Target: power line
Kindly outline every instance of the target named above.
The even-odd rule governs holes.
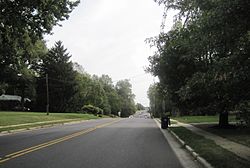
[[[117,80],[112,81],[115,82],[117,82],[121,80],[127,79],[131,80],[129,79],[138,78],[136,77],[147,75],[147,73],[141,73],[143,74],[138,74],[130,77]]]
[[[143,73],[135,75],[134,75],[127,78],[119,79],[118,81],[118,79],[111,82],[115,83],[121,80],[125,80],[126,79],[130,80],[143,76],[147,75],[147,73]],[[75,82],[73,81],[68,81],[54,78],[48,77],[48,80],[57,81],[62,83],[75,84]],[[132,82],[135,83],[141,83],[145,81],[141,80],[140,81]],[[46,77],[40,77],[40,79],[46,79]],[[52,85],[56,85],[54,84],[49,84]]]

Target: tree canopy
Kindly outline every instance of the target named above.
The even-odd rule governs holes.
[[[118,111],[125,117],[135,112],[135,104],[130,82],[126,80],[119,81],[116,86],[108,75],[96,76],[98,75],[91,75],[84,71],[83,67],[77,63],[71,63],[71,56],[63,45],[61,41],[56,42],[52,48],[47,48],[46,43],[42,37],[46,34],[51,34],[52,30],[55,25],[60,25],[60,22],[68,19],[70,14],[79,3],[79,0],[48,0],[44,1],[38,0],[1,0],[0,5],[0,94],[20,95],[22,98],[22,107],[24,107],[24,98],[28,97],[32,100],[29,108],[33,111],[45,111],[47,102],[49,102],[49,110],[53,112],[84,112],[94,110],[100,111],[104,114],[109,115],[118,115]],[[49,93],[49,100],[46,97],[47,86]],[[47,77],[48,83],[46,81]]]
[[[164,96],[171,100],[173,108],[177,108],[183,114],[208,114],[220,113],[220,125],[224,126],[228,124],[228,111],[237,109],[237,106],[242,103],[249,102],[250,95],[249,86],[250,82],[249,55],[250,29],[248,13],[250,7],[250,3],[244,0],[236,1],[232,1],[220,0],[216,1],[210,0],[202,1],[196,0],[192,1],[184,0],[155,0],[158,4],[165,5],[166,13],[170,9],[174,9],[178,11],[173,28],[168,32],[163,32],[157,37],[149,39],[150,43],[157,47],[157,52],[149,58],[150,64],[148,71],[154,75],[159,77],[161,87],[165,92]]]
[[[2,88],[2,93],[17,94],[22,94],[22,98],[26,95],[33,98],[35,97],[35,89],[34,80],[37,75],[36,67],[39,62],[41,57],[47,53],[47,48],[43,39],[43,35],[51,33],[53,26],[58,25],[60,21],[67,19],[74,8],[78,5],[79,1],[61,0],[56,1],[50,0],[46,1],[34,0],[36,1],[22,0],[2,0],[0,3],[0,75],[0,88]]]

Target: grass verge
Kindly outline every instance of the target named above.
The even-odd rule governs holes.
[[[187,123],[197,123],[212,122],[217,122],[218,124],[219,120],[219,116],[217,115],[213,116],[186,116],[176,117],[172,117],[172,119],[177,120],[180,122]],[[235,115],[229,115],[229,122],[234,122],[235,120]]]
[[[46,115],[46,113],[30,112],[0,112],[0,124],[0,131],[7,131],[15,129],[19,129],[33,127],[44,125],[60,123],[73,121],[86,120],[91,119],[95,119],[99,118],[99,117],[89,114],[66,113],[50,113],[50,115]],[[20,124],[27,124],[25,125],[21,126],[7,127],[13,125],[18,125]],[[48,122],[46,123],[38,123],[40,122]],[[5,127],[3,128],[1,128],[1,127]]]
[[[197,124],[199,125],[195,125],[195,126],[204,130],[208,132],[212,133],[230,140],[247,146],[250,147],[250,128],[238,126],[236,126],[230,129],[220,128],[213,125],[205,124],[207,125],[200,124],[202,125]]]
[[[250,167],[250,163],[225,149],[214,143],[214,141],[207,139],[202,136],[198,135],[187,129],[183,127],[171,127],[173,128],[169,128],[174,132],[192,148],[202,157],[206,159],[210,164],[216,168],[236,168],[234,167],[241,168],[246,168]]]
[[[170,123],[173,124],[177,124],[177,122],[176,121],[172,121],[171,119]]]

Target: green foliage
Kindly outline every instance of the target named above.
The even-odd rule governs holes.
[[[136,105],[136,110],[145,110],[145,108],[142,104],[138,103]]]
[[[150,113],[155,117],[161,117],[163,113],[168,112],[169,112],[173,111],[172,114],[175,115],[175,112],[172,107],[173,107],[173,103],[170,99],[170,97],[169,95],[160,84],[161,83],[157,83],[150,85],[150,86],[147,93],[148,97],[150,101]]]
[[[51,33],[53,26],[57,25],[61,21],[68,19],[69,15],[76,6],[78,5],[79,1],[73,2],[69,0],[60,0],[54,1],[50,0],[46,1],[39,1],[37,0],[33,1],[25,0],[19,1],[21,0],[9,1],[5,0],[1,1],[0,10],[0,69],[5,71],[0,71],[0,79],[1,83],[3,80],[10,79],[9,76],[14,75],[18,73],[20,69],[29,67],[33,60],[38,56],[40,52],[37,52],[37,48],[41,47],[37,43],[43,39],[43,35],[46,34]]]
[[[158,91],[158,85],[156,84],[152,85],[150,85],[150,86],[147,93],[148,97],[150,101],[150,113],[155,117],[160,117],[163,112],[162,111],[162,105],[161,107],[162,101],[162,96]]]
[[[81,109],[84,103],[87,102],[89,92],[91,85],[91,76],[89,74],[85,73],[76,73],[76,77],[75,79],[76,85],[74,87],[75,93],[74,95],[70,101],[67,112],[68,111],[81,111]]]
[[[92,76],[85,72],[81,65],[70,61],[71,56],[67,53],[67,49],[63,46],[61,41],[56,42],[55,46],[50,49],[47,48],[43,39],[43,35],[51,33],[53,26],[58,25],[60,21],[67,19],[72,11],[79,3],[79,1],[64,0],[32,1],[25,0],[21,1],[1,1],[0,12],[0,93],[19,95],[23,98],[28,97],[32,99],[33,104],[32,109],[36,111],[45,111],[47,102],[46,97],[46,74],[48,74],[49,98],[50,111],[55,112],[74,112],[81,111],[83,105],[91,104],[96,107],[100,107],[105,115],[118,115],[118,111],[123,111],[124,117],[135,112],[134,97],[131,90],[131,84],[127,81],[114,86],[111,78],[107,75],[103,75],[99,77],[95,75]]]
[[[97,75],[92,76],[86,73],[77,73],[76,78],[76,83],[75,90],[76,92],[74,96],[71,100],[69,109],[71,110],[69,111],[81,111],[82,105],[82,104],[86,105],[90,104],[97,107],[100,107],[105,115],[118,115],[118,112],[122,110],[127,112],[124,116],[131,114],[135,111],[133,101],[133,95],[128,101],[128,98],[124,95],[131,94],[132,94],[131,89],[123,89],[122,87],[118,89],[118,88],[114,86],[111,78],[107,75],[102,75],[101,77],[95,76]],[[126,85],[130,87],[131,87],[131,83],[130,85]],[[128,90],[131,93],[127,93]]]
[[[15,33],[16,36],[21,35],[26,31],[30,31],[30,33],[36,36],[41,37],[45,33],[50,33],[53,27],[53,26],[57,25],[59,21],[64,21],[62,20],[68,19],[69,15],[76,6],[78,5],[79,1],[74,2],[69,0],[45,1],[37,1],[39,0],[33,1],[24,0],[20,1],[1,1],[1,23],[2,21],[1,29],[4,28],[6,32],[5,33]]]
[[[6,84],[4,90],[5,94],[17,94],[19,95],[28,97],[34,100],[35,96],[36,96],[34,82],[35,82],[36,70],[37,62],[39,61],[40,57],[46,54],[47,53],[47,49],[44,41],[37,41],[34,43],[31,42],[30,38],[26,37],[26,40],[24,45],[23,43],[24,48],[20,48],[19,50],[19,54],[25,56],[25,57],[18,61],[18,64],[11,64],[11,66],[4,66],[3,71],[0,72],[1,79],[0,80],[1,81]]]
[[[250,101],[244,101],[240,103],[239,102],[238,109],[240,110],[240,114],[241,113],[243,118],[248,126],[250,126]]]
[[[116,90],[119,96],[120,101],[121,105],[121,109],[120,107],[121,113],[121,117],[127,117],[135,113],[136,109],[135,103],[134,100],[135,96],[132,92],[132,86],[129,81],[130,80],[124,79],[126,80],[121,80],[117,82],[116,86]]]
[[[66,112],[68,106],[75,93],[74,88],[76,84],[75,80],[76,76],[76,72],[74,71],[72,66],[72,62],[69,60],[71,56],[67,52],[67,51],[62,44],[62,42],[58,41],[53,48],[49,50],[48,54],[42,58],[42,64],[40,64],[40,78],[37,83],[38,87],[38,100],[37,98],[38,107],[44,107],[40,110],[45,110],[46,101],[45,97],[46,97],[46,84],[45,80],[46,78],[46,74],[48,74],[49,82],[49,93],[50,97],[49,101],[50,107],[50,111],[55,112]]]
[[[101,108],[88,104],[90,105],[85,105],[82,107],[82,111],[86,113],[97,115],[98,114],[103,114],[103,110]]]
[[[250,30],[248,12],[250,8],[250,3],[247,1],[229,1],[223,0],[215,1],[211,0],[205,1],[193,0],[195,1],[177,0],[157,0],[155,1],[166,6],[166,12],[170,9],[175,9],[179,11],[176,18],[175,24],[169,32],[165,33],[161,33],[158,37],[149,39],[150,43],[157,47],[157,52],[153,56],[149,58],[150,64],[148,71],[159,77],[161,87],[166,91],[168,97],[173,103],[173,108],[177,108],[183,114],[214,114],[218,111],[223,116],[219,122],[223,125],[227,123],[227,114],[229,110],[235,110],[240,102],[245,101],[249,101],[250,93],[249,86],[250,82],[249,55],[250,50],[249,46],[250,42],[249,34]]]
[[[5,0],[1,1],[0,10],[0,84],[4,83],[4,87],[0,89],[7,94],[17,94],[22,96],[22,103],[24,96],[31,98],[33,102],[36,97],[35,80],[39,73],[36,69],[40,62],[40,58],[47,54],[47,48],[43,39],[43,35],[51,33],[53,26],[58,25],[59,21],[62,21],[68,18],[73,9],[78,5],[79,1],[73,2],[69,0],[47,1],[32,1],[26,0],[18,1],[20,0],[10,1]]]
[[[103,114],[108,115],[112,114],[117,116],[119,111],[123,111],[125,117],[135,112],[134,97],[131,90],[131,86],[130,82],[125,84],[127,85],[119,84],[115,87],[113,84],[112,79],[107,75],[103,75],[99,77],[95,75],[91,76],[85,72],[81,73],[77,73],[75,80],[76,84],[74,87],[75,94],[73,96],[70,100],[69,107],[68,105],[67,111],[82,111],[82,105],[86,105],[90,104],[94,106],[99,107],[103,110]],[[123,83],[122,81],[118,83]]]
[[[6,88],[9,86],[5,83],[0,83],[0,95],[5,94],[6,90]]]

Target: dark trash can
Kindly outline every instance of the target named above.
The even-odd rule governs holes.
[[[170,118],[168,117],[162,117],[161,120],[161,128],[163,129],[167,129],[168,127],[169,122]]]

